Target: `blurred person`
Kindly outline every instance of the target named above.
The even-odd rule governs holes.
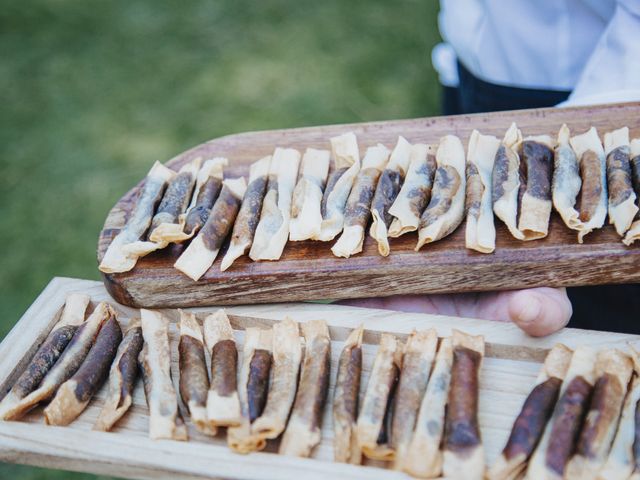
[[[432,60],[443,88],[443,115],[456,114],[640,100],[640,0],[440,0],[439,28],[445,43],[437,45],[432,53]],[[571,320],[571,327],[640,333],[640,324],[634,316],[640,309],[640,285],[618,285],[566,289],[535,288],[516,291],[441,295],[401,296],[364,300],[349,300],[347,304],[407,311],[454,315],[513,322],[530,335],[545,336],[562,328]]]

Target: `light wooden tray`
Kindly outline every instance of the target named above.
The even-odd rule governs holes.
[[[173,246],[140,259],[133,271],[117,274],[103,274],[106,287],[119,302],[130,306],[163,307],[245,304],[381,296],[398,294],[504,290],[536,286],[570,286],[640,282],[640,245],[624,246],[612,227],[608,226],[587,236],[584,245],[577,245],[576,233],[565,226],[555,212],[551,219],[548,238],[527,242],[515,240],[497,219],[496,253],[487,255],[464,249],[464,223],[450,236],[414,252],[418,234],[412,233],[390,241],[391,255],[385,258],[379,255],[374,241],[367,235],[362,253],[347,259],[334,257],[330,250],[332,242],[288,242],[280,261],[273,262],[252,262],[245,256],[237,260],[227,272],[219,271],[224,249],[213,265],[197,283],[172,267],[183,247]],[[329,149],[329,137],[352,130],[357,134],[361,152],[368,146],[381,142],[392,148],[400,134],[413,143],[436,143],[444,134],[457,134],[466,145],[472,129],[502,137],[511,122],[516,121],[524,135],[549,134],[555,137],[561,125],[566,122],[574,133],[584,132],[591,126],[597,127],[599,134],[624,126],[629,126],[632,138],[640,136],[640,103],[562,109],[543,109],[319,127],[247,133],[219,138],[184,152],[167,163],[174,170],[195,157],[225,156],[230,159],[227,176],[247,175],[249,163],[273,152],[275,146],[297,148],[302,152],[308,147]],[[99,262],[112,239],[123,226],[135,203],[140,184],[126,194],[109,213],[99,238],[98,257]]]
[[[245,456],[233,453],[227,447],[224,433],[212,438],[198,433],[189,422],[189,442],[153,441],[148,438],[148,416],[142,386],[140,381],[135,391],[133,407],[111,433],[91,431],[103,403],[105,392],[101,390],[82,415],[68,427],[44,426],[41,409],[34,410],[21,422],[0,422],[0,461],[144,479],[196,479],[217,477],[247,479],[294,478],[316,479],[337,478],[410,478],[404,474],[385,469],[383,464],[353,466],[333,462],[330,390],[323,422],[323,439],[310,460],[277,455],[275,444],[268,445],[268,451]],[[364,322],[366,331],[364,341],[363,391],[373,360],[380,331],[392,332],[403,338],[414,329],[436,328],[440,336],[448,336],[453,328],[484,335],[487,343],[487,357],[482,367],[479,419],[488,462],[492,462],[503,447],[514,419],[531,387],[547,350],[558,341],[573,347],[580,345],[625,347],[627,341],[640,341],[639,336],[568,329],[543,339],[531,339],[511,324],[452,317],[404,313],[330,305],[293,303],[289,304],[230,307],[228,311],[234,328],[241,331],[248,326],[269,326],[288,315],[300,322],[321,318],[328,322],[332,339],[332,388],[335,380],[337,360],[346,337],[352,329]],[[90,293],[93,302],[111,299],[100,282],[57,278],[49,284],[0,345],[0,395],[4,394],[23,369],[54,323],[68,292]],[[123,323],[136,314],[136,310],[116,305]],[[176,345],[173,341],[174,379],[177,379]],[[177,320],[177,311],[166,310],[172,320]],[[211,307],[192,310],[201,313],[212,311]],[[175,341],[177,330],[173,324],[171,331]]]

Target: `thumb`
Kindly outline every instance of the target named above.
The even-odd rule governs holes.
[[[500,294],[505,296],[502,303],[506,305],[508,317],[512,321],[525,332],[532,336],[545,336],[553,333],[566,326],[572,314],[572,306],[565,289],[543,288],[533,288],[518,291],[504,292]]]

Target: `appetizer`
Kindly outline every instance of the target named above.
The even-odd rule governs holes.
[[[636,205],[636,195],[633,188],[632,181],[629,135],[629,127],[624,127],[605,134],[604,139],[604,146],[606,158],[606,164],[609,222],[613,224],[618,234],[622,237],[630,227],[639,209]]]
[[[582,184],[578,159],[569,142],[570,136],[570,131],[566,124],[563,124],[559,131],[556,146],[554,150],[554,168],[552,186],[552,197],[553,205],[562,218],[567,227],[574,230],[579,230],[582,223],[579,217],[579,213],[576,209],[577,198],[580,192]]]
[[[198,172],[196,178],[196,182],[193,195],[184,220],[184,230],[185,239],[197,234],[207,221],[212,207],[222,188],[223,174],[223,168],[229,163],[226,158],[217,157],[205,161],[202,167]]]
[[[631,160],[632,182],[637,201],[640,203],[640,139],[635,139],[631,141],[630,154]],[[630,228],[627,232],[622,242],[626,245],[630,245],[640,237],[640,212],[634,218],[633,222]]]

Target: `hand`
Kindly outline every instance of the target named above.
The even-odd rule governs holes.
[[[544,287],[521,290],[498,292],[424,295],[404,295],[366,299],[341,300],[341,304],[363,307],[386,309],[408,312],[414,312],[468,317],[499,321],[511,321],[528,334],[534,336],[547,336],[566,326],[572,314],[572,306],[564,288],[551,288]]]

